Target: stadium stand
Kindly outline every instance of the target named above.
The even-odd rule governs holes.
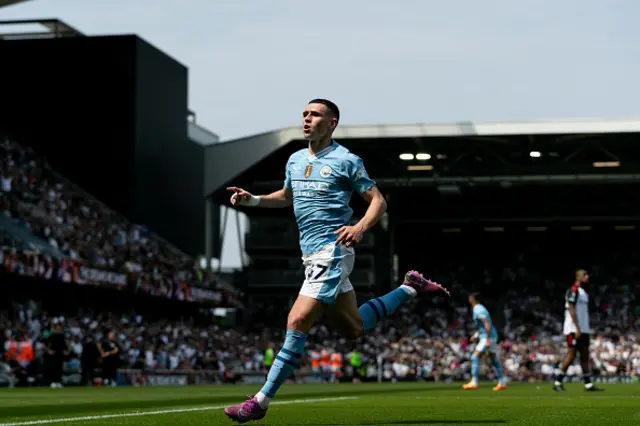
[[[49,315],[46,311],[46,301],[29,300],[14,304],[2,314],[1,322],[6,349],[9,341],[17,346],[29,336],[36,339],[32,360],[8,358],[13,384],[27,384],[29,376],[39,384],[47,379],[41,375],[45,358],[44,350],[49,331],[60,324],[70,350],[65,369],[65,383],[83,383],[95,376],[100,377],[100,363],[92,344],[104,341],[107,330],[112,330],[122,351],[119,384],[142,384],[147,380],[159,382],[172,379],[192,383],[225,383],[264,377],[264,350],[279,345],[282,336],[268,327],[253,330],[233,329],[186,320],[146,319],[133,312],[94,313],[82,308],[65,314]],[[509,256],[496,250],[495,262],[479,264],[472,252],[452,254],[458,244],[441,245],[440,258],[433,262],[433,271],[442,280],[452,284],[454,294],[463,295],[480,287],[486,290],[491,308],[501,331],[502,358],[509,377],[513,380],[537,381],[549,379],[562,355],[564,347],[560,329],[564,290],[570,285],[571,271],[566,272],[566,260],[558,255],[566,250],[566,246],[554,238],[526,247],[520,244],[518,252]],[[452,306],[444,305],[442,300],[419,300],[402,308],[390,321],[380,324],[376,330],[354,345],[341,338],[324,323],[311,330],[305,365],[297,380],[329,380],[328,368],[315,377],[311,369],[312,352],[340,353],[346,355],[354,349],[362,353],[362,378],[368,380],[407,380],[462,380],[468,373],[470,317],[465,298],[458,296]],[[637,380],[640,375],[640,343],[636,338],[640,323],[637,301],[638,254],[626,252],[625,247],[634,236],[621,232],[615,238],[618,250],[608,249],[614,240],[591,240],[598,249],[575,254],[591,267],[594,310],[593,323],[597,324],[593,356],[600,379]],[[280,330],[286,308],[275,306],[261,322]],[[345,378],[353,377],[353,369],[345,362],[342,369]],[[580,366],[573,366],[569,374],[579,378]]]
[[[319,372],[311,367],[316,354],[348,353],[354,350],[362,353],[361,375],[364,380],[462,380],[468,376],[470,317],[464,294],[479,290],[485,294],[501,333],[502,359],[511,380],[549,380],[563,353],[560,329],[564,292],[570,284],[572,267],[587,267],[591,273],[594,318],[597,328],[593,356],[599,374],[606,379],[637,380],[640,375],[640,346],[636,336],[640,327],[637,236],[636,226],[618,226],[606,222],[576,227],[564,222],[507,232],[500,227],[473,229],[473,225],[446,231],[440,225],[423,225],[431,240],[424,248],[403,253],[404,264],[420,265],[424,273],[448,285],[456,296],[451,306],[441,299],[419,300],[400,309],[393,318],[355,344],[347,342],[322,323],[311,331],[306,362],[296,380],[331,380],[330,364],[322,357]],[[264,350],[277,347],[282,338],[280,334],[301,271],[295,255],[295,234],[290,219],[254,218],[247,239],[247,251],[255,253],[247,273],[248,281],[271,288],[277,283],[284,285],[287,298],[263,293],[252,301],[249,318],[243,328],[229,328],[210,321],[148,317],[131,310],[103,310],[80,306],[64,311],[50,309],[47,301],[35,297],[11,300],[0,312],[0,339],[6,353],[0,383],[8,386],[58,383],[47,372],[49,339],[59,331],[67,346],[63,384],[101,383],[108,375],[95,345],[106,341],[111,330],[120,349],[118,384],[216,383],[261,380],[265,372]],[[132,224],[57,174],[32,150],[6,138],[2,141],[2,211],[1,224],[2,260],[5,272],[54,280],[84,282],[109,281],[148,295],[191,300],[188,282],[216,280],[197,268],[196,262],[141,226]],[[364,243],[362,274],[353,277],[362,290],[380,278],[374,272],[374,260],[380,261],[377,238]],[[219,306],[233,306],[236,296],[222,291],[218,301]],[[352,378],[353,367],[343,362],[340,377]],[[580,367],[575,365],[569,374],[579,378]],[[574,199],[585,196],[574,189]]]
[[[5,267],[21,274],[33,274],[50,278],[53,272],[70,275],[67,280],[108,284],[131,288],[135,291],[151,295],[184,300],[191,298],[189,283],[195,282],[212,288],[217,280],[210,269],[202,270],[197,262],[142,226],[131,223],[55,172],[44,159],[32,150],[4,137],[1,146],[2,211],[3,246],[13,248],[5,256]]]

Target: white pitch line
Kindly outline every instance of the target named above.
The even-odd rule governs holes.
[[[47,419],[9,423],[2,423],[0,426],[20,426],[41,425],[59,423],[81,422],[99,420],[133,417],[152,416],[176,413],[201,412],[222,409],[227,405],[220,405],[218,406],[196,407],[190,408],[172,409],[152,411],[112,414],[76,417]],[[275,401],[269,405],[284,405],[301,404],[336,401],[360,399],[358,397],[336,397],[330,398],[307,399],[286,401]]]
[[[513,399],[552,399],[556,400],[560,399],[564,400],[587,399],[635,399],[640,398],[640,395],[578,395],[574,396],[546,395],[533,395],[529,396],[521,395],[506,395],[502,394],[494,396],[474,395],[456,396],[455,399],[460,400],[490,400]],[[435,400],[451,398],[449,394],[448,396],[415,396],[414,399],[422,399]],[[388,399],[396,398],[396,399],[405,397],[387,396]]]

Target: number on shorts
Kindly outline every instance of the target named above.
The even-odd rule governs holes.
[[[307,279],[310,281],[314,281],[316,280],[326,272],[328,268],[328,266],[319,264],[316,264],[309,268],[309,272],[307,275]],[[318,271],[317,272],[314,276],[314,271]]]

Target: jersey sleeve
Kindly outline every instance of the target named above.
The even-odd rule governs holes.
[[[488,318],[488,311],[485,309],[477,309],[474,313],[475,318],[480,320]]]
[[[285,167],[285,174],[284,187],[290,191],[292,191],[291,169],[291,159],[289,159]]]
[[[353,190],[359,193],[364,193],[376,184],[369,176],[364,166],[362,159],[355,155],[350,154],[346,162],[346,170],[350,185]]]
[[[578,292],[577,288],[573,287],[572,287],[567,290],[567,291],[565,295],[565,300],[568,304],[575,305],[577,301],[578,297]]]

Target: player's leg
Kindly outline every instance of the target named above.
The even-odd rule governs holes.
[[[424,278],[422,275],[415,271],[409,271],[405,276],[403,284],[390,292],[380,297],[365,302],[358,310],[362,320],[364,334],[368,333],[374,328],[376,324],[392,314],[400,305],[424,292],[441,292],[449,296],[449,292],[439,284]]]
[[[493,368],[495,373],[498,380],[497,385],[493,389],[493,391],[499,391],[507,389],[506,382],[503,375],[503,368],[500,362],[497,341],[493,339],[491,341],[491,349],[488,354],[488,359],[489,363]]]
[[[357,366],[353,366],[352,383],[357,384],[361,383],[361,375],[360,368],[362,367]]]
[[[281,385],[291,374],[298,365],[300,359],[303,355],[308,333],[322,312],[322,304],[318,301],[307,296],[299,295],[290,312],[288,318],[286,335],[283,347],[277,355],[269,372],[266,383],[256,397],[263,408],[267,408],[270,401],[275,395]]]
[[[578,345],[578,350],[580,357],[584,387],[585,391],[602,391],[602,389],[598,388],[593,384],[591,380],[590,369],[590,356],[589,352],[590,342],[590,336],[587,334],[583,334],[579,340]]]
[[[570,365],[572,364],[576,357],[577,351],[577,340],[575,334],[571,333],[566,336],[568,349],[560,369],[557,373],[553,389],[560,392],[566,391],[563,386],[563,381],[566,375],[566,373]]]
[[[377,323],[393,313],[401,304],[413,297],[412,293],[399,286],[398,288],[382,297],[368,301],[358,308],[357,301],[355,293],[352,289],[345,293],[342,293],[337,296],[335,302],[326,308],[326,313],[331,325],[344,337],[351,340],[355,340],[372,330]]]
[[[355,293],[347,275],[343,279],[340,284],[340,292],[336,297],[335,302],[327,307],[327,315],[330,321],[344,337],[354,340],[371,331],[377,323],[392,315],[399,306],[414,297],[421,291],[442,291],[448,295],[448,291],[438,284],[425,279],[418,272],[410,271],[406,275],[402,285],[383,296],[367,301],[358,308]],[[345,268],[345,271],[351,272],[351,268]]]
[[[263,418],[265,415],[270,402],[283,383],[299,365],[299,361],[303,354],[308,332],[316,321],[323,310],[322,303],[315,299],[304,295],[299,295],[290,312],[288,317],[286,337],[282,348],[276,357],[269,371],[266,382],[260,391],[253,397],[241,404],[230,406],[225,409],[225,414],[234,420],[242,423]]]
[[[463,390],[477,390],[479,382],[480,364],[480,358],[484,353],[487,347],[488,341],[486,338],[481,338],[478,343],[472,354],[471,359],[471,379],[469,383],[463,385]]]
[[[325,307],[325,312],[330,325],[344,337],[350,340],[355,340],[363,335],[363,323],[358,309],[355,291],[352,289],[338,295],[334,303]]]

